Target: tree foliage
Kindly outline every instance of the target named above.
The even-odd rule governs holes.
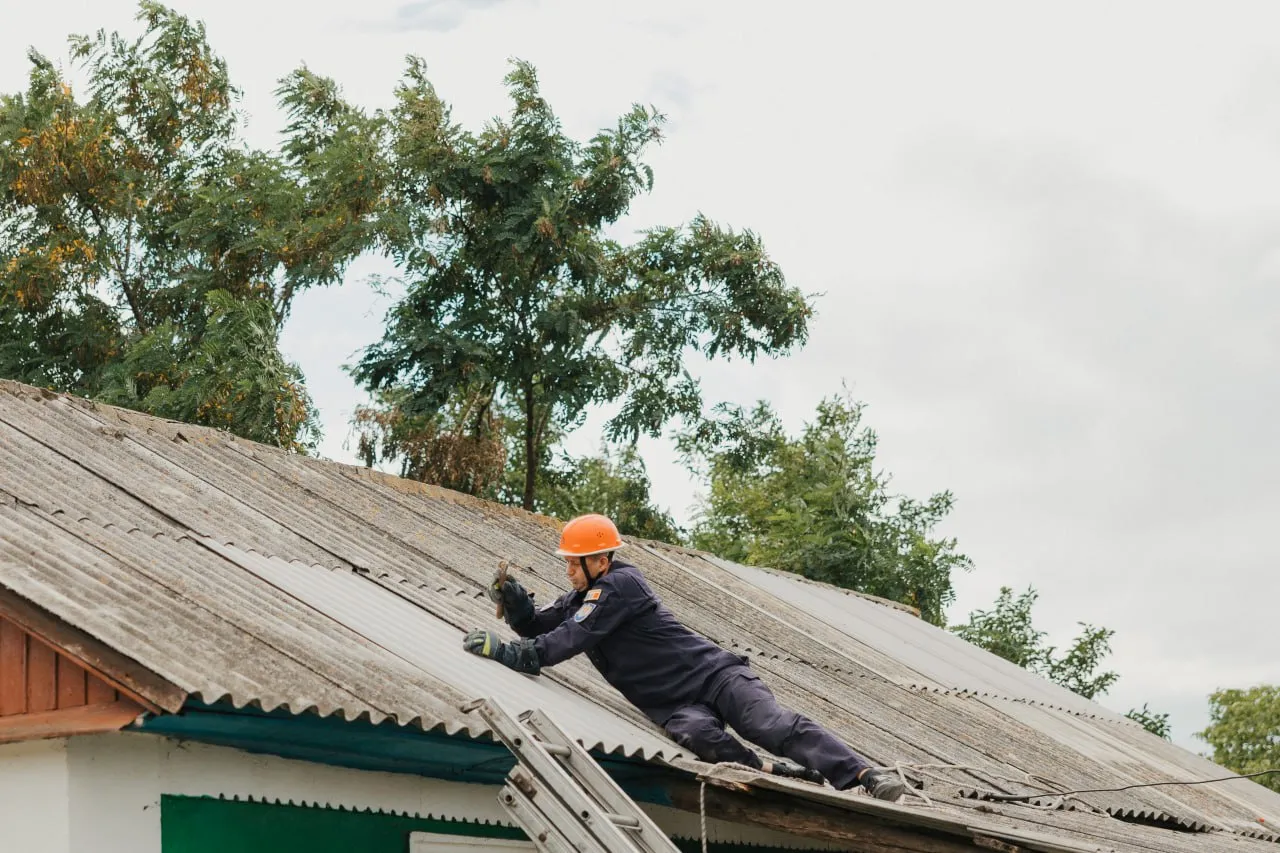
[[[353,420],[357,452],[365,465],[398,462],[401,476],[465,492],[487,499],[508,503],[518,502],[522,496],[524,470],[519,419],[497,410],[493,400],[474,392],[453,397],[445,408],[429,415],[413,417],[406,414],[407,407],[394,399],[383,399],[357,409]],[[604,513],[614,520],[623,534],[677,544],[683,543],[683,533],[667,512],[653,505],[646,467],[634,445],[603,446],[598,454],[575,458],[566,455],[552,456],[562,436],[556,435],[542,446],[543,457],[538,460],[540,489],[534,510],[563,519],[591,512]]]
[[[522,420],[510,400],[494,397],[492,386],[476,385],[456,391],[439,410],[421,412],[412,404],[410,390],[398,387],[375,392],[372,404],[355,409],[352,426],[357,439],[357,452],[366,465],[397,462],[402,477],[439,485],[500,503],[521,504],[526,470]],[[557,460],[558,447],[565,434],[554,424],[547,426],[542,442],[534,449],[536,470],[544,492],[562,483],[566,475],[563,460]],[[546,511],[542,492],[531,509]]]
[[[238,300],[225,291],[215,290],[207,293],[207,316],[202,323],[203,332],[196,341],[189,341],[174,321],[166,321],[126,350],[123,358],[109,366],[98,398],[108,403],[138,409],[173,420],[215,426],[260,443],[311,450],[319,441],[319,428],[298,367],[285,362],[278,351],[273,312],[264,300]]]
[[[875,471],[876,434],[862,424],[863,407],[844,395],[822,400],[812,421],[795,437],[787,436],[776,413],[763,401],[750,411],[726,404],[719,407],[720,418],[681,433],[680,444],[691,464],[706,471],[709,489],[697,516],[692,539],[696,546],[737,561],[779,569],[916,606],[930,623],[943,624],[945,607],[954,597],[951,572],[969,570],[971,561],[956,550],[956,541],[936,536],[934,530],[952,508],[952,495],[944,491],[921,501],[891,493],[888,477]]]
[[[1080,622],[1081,632],[1063,652],[1046,642],[1047,634],[1034,628],[1031,611],[1040,595],[1032,586],[1015,598],[1010,588],[1002,587],[993,608],[971,612],[967,624],[952,627],[953,631],[963,639],[1050,680],[1088,699],[1094,699],[1106,693],[1120,677],[1115,671],[1099,671],[1103,661],[1110,652],[1110,641],[1115,631]],[[1168,713],[1153,713],[1144,702],[1142,709],[1131,709],[1124,715],[1153,734],[1167,740],[1171,735]]]
[[[632,536],[675,544],[683,544],[684,533],[668,513],[654,505],[650,493],[650,481],[643,461],[634,445],[625,444],[615,448],[603,447],[600,454],[567,460],[549,476],[550,484],[540,499],[539,510],[562,519],[567,519],[586,513],[603,513],[611,518],[624,536]]]
[[[1021,667],[1034,670],[1039,669],[1045,656],[1045,633],[1034,629],[1031,610],[1039,594],[1031,587],[1015,599],[1010,588],[1002,587],[992,610],[978,610],[971,613],[967,624],[953,627],[953,631],[963,639]]]
[[[145,0],[138,11],[144,33],[135,39],[107,33],[71,37],[71,54],[88,79],[86,97],[80,98],[53,62],[33,49],[27,91],[0,98],[0,375],[73,393],[100,396],[157,413],[174,412],[288,447],[303,447],[316,424],[297,372],[275,353],[278,330],[297,291],[338,280],[347,260],[367,243],[380,189],[353,166],[373,152],[360,148],[359,115],[345,110],[334,94],[310,85],[306,75],[289,80],[280,92],[293,120],[282,153],[249,149],[239,137],[238,92],[231,84],[225,63],[209,46],[202,26],[156,3]],[[242,350],[241,367],[264,369],[234,393],[191,359],[227,348]],[[223,408],[241,393],[258,398],[251,415]],[[226,336],[239,329],[253,339],[232,343]]]
[[[1038,673],[1086,698],[1092,699],[1105,693],[1118,679],[1118,674],[1112,671],[1098,671],[1102,661],[1110,651],[1110,640],[1114,631],[1081,623],[1082,632],[1063,653],[1046,642],[1046,633],[1034,629],[1031,611],[1040,594],[1031,586],[1015,599],[1010,588],[1002,587],[992,610],[977,610],[970,614],[967,624],[954,627],[953,631],[963,639],[1025,668]]]
[[[400,476],[491,499],[499,497],[507,479],[508,449],[504,440],[505,420],[495,409],[491,398],[480,389],[456,393],[442,408],[430,413],[410,414],[411,408],[406,402],[407,391],[392,389],[378,393],[372,404],[358,407],[353,418],[357,454],[367,467],[380,463],[398,462]]]
[[[384,339],[366,349],[352,373],[363,386],[402,407],[406,422],[430,422],[436,413],[474,395],[490,400],[518,426],[523,480],[518,500],[526,509],[536,506],[539,473],[553,437],[577,426],[591,404],[620,403],[606,431],[612,441],[656,434],[674,418],[696,419],[702,415],[701,390],[684,365],[685,354],[749,358],[786,351],[804,340],[811,307],[771,261],[755,233],[726,229],[699,215],[686,226],[653,228],[628,245],[609,238],[604,231],[626,214],[634,197],[652,188],[653,176],[642,156],[659,139],[663,117],[638,105],[584,144],[568,138],[542,95],[532,65],[516,61],[506,79],[513,110],[474,133],[457,126],[416,58],[396,92],[395,108],[379,115],[386,161],[390,164],[387,213],[381,220],[383,239],[406,281],[406,297],[391,310]]]
[[[1213,761],[1238,773],[1252,773],[1269,769],[1280,769],[1280,686],[1261,685],[1246,689],[1223,689],[1210,695],[1210,725],[1196,735],[1213,747]],[[1280,791],[1280,774],[1271,774],[1254,779],[1273,790]]]
[[[1126,712],[1125,716],[1141,725],[1149,732],[1166,740],[1171,739],[1171,730],[1168,713],[1158,713],[1150,711],[1145,702],[1141,709],[1132,709]]]

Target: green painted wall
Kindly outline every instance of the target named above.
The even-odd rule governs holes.
[[[477,837],[524,839],[524,833],[517,829],[493,825],[412,817],[364,811],[199,797],[163,795],[161,799],[162,853],[407,853],[409,833],[416,831]],[[795,853],[799,851],[753,845],[712,843],[707,848],[716,853]],[[700,853],[701,846],[698,840],[675,839],[677,846],[687,853]]]
[[[519,839],[526,837],[520,830],[499,826],[410,817],[389,814],[318,807],[165,795],[161,799],[162,853],[407,853],[409,832],[418,831],[473,836]]]

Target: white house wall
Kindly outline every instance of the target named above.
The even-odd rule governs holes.
[[[11,808],[11,814],[0,812],[6,836],[11,822],[40,840],[9,848],[27,853],[161,853],[160,795],[233,797],[289,803],[377,810],[512,825],[497,800],[498,786],[464,784],[407,775],[340,768],[141,734],[113,733],[0,748],[0,807]],[[708,839],[823,850],[845,849],[778,833],[708,820]],[[699,816],[646,803],[644,808],[665,831],[687,837],[699,837]]]
[[[73,853],[124,853],[131,850],[140,853],[160,853],[160,796],[165,760],[154,738],[134,734],[105,734],[75,737],[67,741],[68,763],[70,771],[70,830]]]
[[[69,772],[66,742],[61,740],[47,740],[0,745],[0,850],[27,853],[71,853],[69,826]]]

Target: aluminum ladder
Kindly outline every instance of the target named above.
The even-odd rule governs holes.
[[[468,703],[462,710],[478,712],[496,736],[518,759],[498,797],[502,806],[525,831],[537,849],[546,853],[680,853],[676,846],[585,750],[541,710],[528,711],[515,719],[490,698]]]

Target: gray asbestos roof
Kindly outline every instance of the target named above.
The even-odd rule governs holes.
[[[481,588],[501,558],[526,567],[521,578],[544,602],[564,589],[563,563],[551,555],[558,532],[554,521],[355,467],[295,456],[219,433],[0,382],[0,585],[97,638],[200,699],[398,723],[480,737],[484,727],[458,707],[471,698],[491,695],[513,710],[541,706],[589,746],[607,753],[680,763],[682,752],[605,684],[585,661],[574,660],[537,679],[470,659],[460,648],[461,631],[475,626],[503,630]],[[1145,732],[1132,722],[930,626],[904,610],[782,573],[733,564],[702,553],[642,543],[627,553],[685,624],[750,658],[782,702],[822,722],[878,763],[927,765],[926,787],[939,805],[906,809],[923,821],[941,814],[1059,838],[1061,849],[1136,850],[1275,850],[1268,826],[1280,824],[1280,796],[1249,782],[1080,795],[1066,810],[1007,805],[975,814],[973,793],[1085,789],[1226,775],[1220,767]]]

